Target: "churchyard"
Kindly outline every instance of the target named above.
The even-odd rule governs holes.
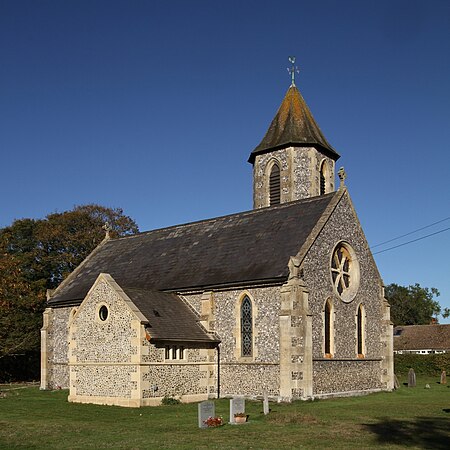
[[[198,403],[139,408],[127,408],[68,403],[66,390],[41,391],[35,386],[0,385],[0,449],[61,449],[110,448],[133,449],[227,449],[340,448],[424,448],[447,449],[450,441],[450,385],[440,384],[439,377],[417,376],[417,387],[407,388],[407,377],[402,375],[399,379],[400,387],[396,392],[374,394],[362,397],[342,398],[285,404],[269,403],[270,411],[269,415],[263,415],[263,401],[245,401],[245,411],[249,416],[249,422],[239,425],[229,425],[230,399],[222,399],[214,402],[216,416],[223,416],[225,426],[200,429],[198,425]]]

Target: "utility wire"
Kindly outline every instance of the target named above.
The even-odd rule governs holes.
[[[428,225],[415,230],[402,235],[383,242],[375,245],[371,246],[372,249],[383,245],[394,241],[423,230],[431,227],[437,224],[441,223],[450,219],[450,217],[448,217]],[[415,241],[410,241],[413,242]]]
[[[421,237],[392,247],[386,248],[388,249],[381,250],[377,252],[374,252],[373,255],[381,253],[400,247],[404,246],[411,243],[419,241],[437,234],[450,230],[450,227],[427,235]]]

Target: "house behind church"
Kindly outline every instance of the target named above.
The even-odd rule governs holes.
[[[394,353],[403,354],[433,354],[446,353],[450,352],[450,324],[432,324],[428,325],[414,325],[396,326],[394,329]]]
[[[236,395],[256,397],[266,392],[273,399],[284,401],[336,395],[354,395],[393,388],[393,333],[382,281],[344,183],[345,173],[340,170],[341,186],[335,191],[335,163],[339,156],[323,135],[298,89],[292,84],[262,141],[250,155],[249,161],[253,166],[253,210],[227,216],[156,230],[118,239],[105,239],[49,297],[42,330],[42,388],[70,388],[69,401],[77,402],[133,406],[158,405],[164,396],[176,396],[187,402]]]

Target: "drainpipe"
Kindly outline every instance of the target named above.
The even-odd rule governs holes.
[[[218,343],[217,348],[217,399],[221,398],[220,397],[220,348]]]

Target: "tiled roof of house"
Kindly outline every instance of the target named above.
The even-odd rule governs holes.
[[[436,324],[432,325],[420,325],[398,326],[394,328],[394,351],[405,350],[423,350],[427,349],[434,350],[450,350],[450,324],[439,325]]]
[[[156,230],[122,238],[104,241],[58,288],[49,301],[49,306],[60,306],[80,303],[100,273],[109,273],[124,290],[128,288],[182,292],[199,289],[278,281],[287,279],[289,257],[296,255],[335,196],[340,197],[337,192],[322,196],[193,223]]]
[[[249,158],[249,162],[253,163],[257,154],[265,153],[272,150],[292,146],[316,146],[336,161],[340,156],[328,142],[313,117],[311,112],[298,89],[292,85],[288,90],[277,113],[268,129],[266,134],[260,144],[254,149]]]
[[[159,341],[193,343],[197,342],[214,344],[220,341],[214,335],[208,334],[198,322],[199,318],[189,306],[176,294],[145,290],[140,289],[126,288],[124,291],[138,308],[148,321],[148,330],[152,342]]]

